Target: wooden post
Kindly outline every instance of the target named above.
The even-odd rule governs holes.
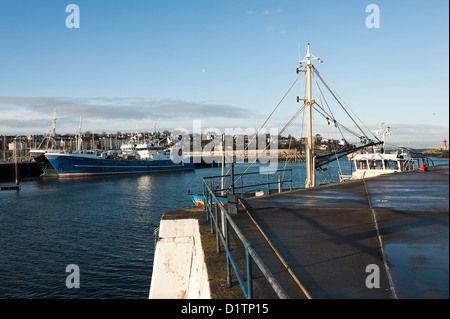
[[[6,161],[6,147],[7,137],[8,136],[4,135],[3,151],[3,157],[5,163]]]
[[[18,185],[19,185],[18,167],[18,161],[16,156],[15,161],[15,184]]]
[[[18,167],[17,150],[17,141],[15,138],[14,143],[14,152],[15,168],[15,184],[18,185],[19,185]]]

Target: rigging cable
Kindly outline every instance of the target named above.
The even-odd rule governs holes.
[[[247,145],[244,150],[244,153],[248,148],[248,147],[258,135],[258,134],[268,121],[282,102],[287,95],[291,90],[298,80],[302,74],[301,72],[287,91],[274,109],[269,116],[260,127],[255,135],[251,141],[247,143]],[[241,173],[245,174],[256,161],[257,159],[255,155],[255,158],[251,164]],[[235,183],[240,179],[242,175],[236,179]],[[266,151],[266,150],[268,146],[266,146],[263,151],[260,152]],[[227,175],[230,170],[232,169],[230,168],[227,173]],[[281,133],[282,132],[278,133],[281,134]]]
[[[314,71],[325,86],[333,96],[343,109],[349,116],[350,118],[363,134],[366,138],[370,140],[369,138],[351,116],[342,104],[343,103],[364,126],[375,138],[376,140],[381,141],[376,136],[359,118],[353,111],[343,100],[331,86],[321,75],[313,66]]]
[[[330,111],[331,115],[332,114],[331,110],[326,99],[321,90],[316,80],[314,73],[313,74],[314,80],[317,88],[319,92],[319,98],[321,102],[321,104],[323,104],[322,99],[323,96],[325,103]],[[336,149],[333,145],[334,154],[335,153],[336,159],[338,166],[339,174],[341,177],[342,173],[342,169],[339,160],[336,150]],[[332,136],[328,119],[327,120],[327,126],[329,137],[329,138],[333,139]],[[323,110],[325,114],[325,111],[323,107],[322,107]],[[342,133],[339,128],[339,131],[343,134]]]

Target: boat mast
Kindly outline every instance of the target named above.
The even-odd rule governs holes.
[[[53,112],[52,124],[51,135],[51,143],[52,143],[51,147],[52,149],[56,148],[56,107]]]
[[[311,70],[312,66],[310,58],[310,53],[309,42],[308,44],[307,54],[306,58],[307,62],[306,68],[307,94],[307,98],[306,102],[307,106],[307,137],[306,160],[307,174],[305,188],[317,186],[315,184],[314,145],[312,135],[313,133],[312,128],[313,124],[312,115],[312,106],[313,104],[311,88]]]
[[[382,126],[386,123],[382,122],[381,121],[379,128],[379,130],[375,131],[376,134],[381,135],[382,135],[382,149],[381,153],[385,154],[385,143],[386,137],[387,135],[391,135],[391,130],[390,132],[391,127],[384,127]]]
[[[307,134],[306,157],[306,177],[305,188],[316,187],[315,176],[315,156],[314,151],[313,128],[313,124],[312,107],[315,102],[312,98],[311,79],[312,70],[313,66],[311,62],[312,60],[316,60],[320,63],[324,62],[318,58],[314,57],[310,52],[310,45],[308,42],[307,50],[307,54],[303,60],[299,62],[299,68],[296,68],[299,70],[302,62],[306,62],[306,76],[307,94],[306,99],[302,99],[305,101],[307,108]]]
[[[82,120],[82,116],[80,116],[80,121],[78,133],[78,138],[77,149],[77,153],[80,154],[81,154],[82,143],[81,128]]]

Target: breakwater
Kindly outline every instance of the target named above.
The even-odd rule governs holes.
[[[433,148],[420,153],[423,155],[431,157],[442,158],[449,158],[449,150],[447,149],[437,148]]]

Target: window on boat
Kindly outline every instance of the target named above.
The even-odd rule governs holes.
[[[378,160],[371,160],[369,166],[370,164],[370,169],[376,170],[380,170],[383,169],[383,165],[382,161]]]
[[[367,161],[365,160],[361,160],[356,162],[355,161],[356,169],[360,170],[364,170],[367,169]]]
[[[398,164],[398,162],[396,161],[390,160],[392,161],[387,161],[385,162],[386,168],[387,169],[399,169]]]

